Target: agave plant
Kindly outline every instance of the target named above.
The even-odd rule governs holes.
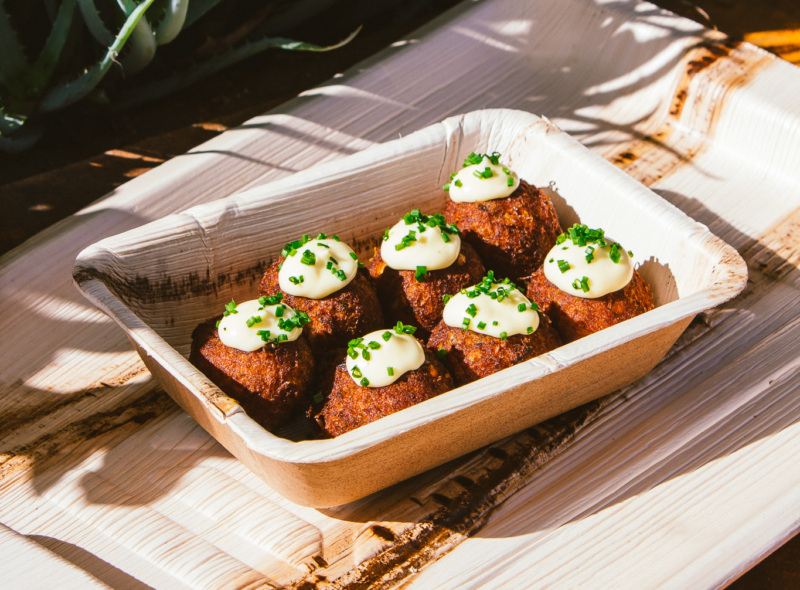
[[[11,10],[11,0],[0,0],[0,150],[17,151],[31,147],[41,135],[43,114],[63,108],[86,98],[106,99],[103,82],[109,77],[123,77],[129,79],[153,62],[161,46],[172,43],[185,30],[200,20],[223,0],[78,0],[42,0],[43,6],[32,0],[15,4],[16,10]],[[160,80],[146,84],[126,93],[126,101],[130,104],[158,96],[190,84],[236,62],[269,48],[309,51],[325,51],[336,48],[350,41],[357,31],[339,43],[323,47],[274,35],[274,31],[292,24],[327,7],[334,0],[296,0],[274,12],[276,22],[240,43],[196,61]],[[36,16],[46,15],[49,32],[34,59],[28,56],[34,52],[16,27],[19,22],[29,22]]]

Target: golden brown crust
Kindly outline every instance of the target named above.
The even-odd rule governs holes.
[[[428,343],[428,348],[433,351],[447,351],[442,360],[458,385],[466,384],[547,352],[556,348],[562,344],[561,339],[546,317],[540,314],[540,324],[536,331],[529,335],[512,335],[505,340],[463,329],[449,326],[442,321],[434,329]]]
[[[542,265],[546,255],[555,243],[557,237],[562,231],[554,206],[545,193],[521,180],[518,188],[509,197],[482,202],[468,203],[456,203],[448,200],[444,214],[447,222],[456,224],[466,240],[477,250],[479,256],[488,269],[494,270],[496,277],[518,280],[531,274]]]
[[[426,350],[426,362],[416,370],[406,373],[389,386],[374,388],[364,387],[354,382],[347,371],[344,363],[337,366],[332,381],[330,392],[322,409],[316,417],[317,422],[324,433],[332,437],[338,436],[353,429],[436,396],[453,388],[453,380],[445,368],[430,352]]]
[[[539,306],[540,310],[549,317],[565,342],[570,342],[636,316],[654,308],[653,296],[648,285],[637,271],[634,271],[633,278],[624,288],[596,299],[581,298],[565,292],[554,285],[546,278],[543,271],[539,269],[530,279],[526,296]]]
[[[283,303],[298,311],[302,311],[308,314],[310,321],[304,328],[304,332],[313,351],[318,354],[323,354],[339,347],[345,347],[348,341],[380,328],[384,325],[383,314],[375,290],[367,273],[362,269],[344,288],[322,299],[312,299],[284,294]],[[281,293],[278,278],[279,264],[285,259],[281,255],[265,272],[259,287],[259,296]]]
[[[270,345],[251,353],[226,346],[219,339],[217,330],[213,322],[200,324],[192,333],[192,346],[189,360],[225,393],[237,401],[244,408],[248,415],[270,431],[287,423],[307,405],[305,395],[313,379],[315,362],[309,347],[304,338],[278,345]]]
[[[383,307],[384,315],[388,323],[392,325],[399,321],[419,328],[415,335],[424,340],[441,319],[444,307],[443,295],[448,294],[452,295],[481,280],[485,272],[484,266],[473,247],[462,241],[461,251],[456,261],[448,268],[429,271],[421,282],[415,278],[415,271],[407,270],[398,270],[388,267],[381,256],[379,247],[375,249],[375,254],[369,265],[369,272],[375,282],[378,297]]]

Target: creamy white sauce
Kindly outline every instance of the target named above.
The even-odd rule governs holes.
[[[364,336],[359,346],[348,348],[348,355],[346,359],[346,367],[352,379],[359,385],[375,388],[387,386],[394,382],[405,373],[419,368],[425,362],[425,353],[419,341],[411,335],[405,334],[398,334],[393,328],[373,332]]]
[[[502,283],[491,283],[490,292],[504,291],[508,296],[493,299],[489,294],[480,292],[476,297],[469,297],[467,293],[475,291],[474,287],[463,290],[451,298],[445,306],[442,319],[449,326],[457,328],[465,328],[475,332],[499,338],[520,334],[531,334],[539,327],[539,316],[531,301],[517,289]]]
[[[612,241],[606,238],[608,245],[601,248],[595,243],[589,243],[585,246],[579,246],[568,237],[562,244],[558,244],[552,248],[545,259],[543,270],[547,279],[561,290],[578,297],[591,299],[600,297],[623,288],[629,283],[633,275],[634,263],[626,250],[619,246],[619,260],[616,264],[610,256]],[[569,268],[563,272],[559,266],[559,261],[563,261],[561,266],[565,268],[568,263]],[[587,262],[586,258],[591,248],[591,262]],[[582,283],[589,289],[584,290]]]
[[[328,238],[322,239],[313,238],[305,244],[296,248],[296,252],[287,254],[278,275],[281,290],[289,294],[314,299],[321,299],[345,287],[356,276],[358,269],[358,261],[352,249],[343,242]],[[313,264],[305,264],[311,260],[313,256]]]
[[[407,224],[404,219],[388,230],[387,238],[381,242],[381,257],[389,267],[399,270],[416,270],[420,266],[424,266],[428,270],[434,270],[447,268],[455,262],[460,252],[461,242],[459,234],[446,232],[438,227],[432,227],[416,223]],[[405,237],[408,245],[402,246]]]
[[[294,341],[302,334],[302,328],[296,327],[289,331],[281,328],[279,324],[282,319],[292,318],[297,315],[293,309],[282,303],[274,305],[263,305],[257,300],[249,300],[236,305],[235,310],[220,320],[218,327],[219,339],[227,346],[247,352],[252,352],[261,348],[268,342],[277,341],[281,335],[285,335],[285,341]]]
[[[506,197],[513,193],[519,185],[519,178],[515,172],[502,164],[492,164],[491,160],[485,156],[480,164],[471,165],[461,169],[449,183],[449,198],[455,202],[481,202]],[[484,178],[475,174],[483,172],[488,168],[492,175]]]

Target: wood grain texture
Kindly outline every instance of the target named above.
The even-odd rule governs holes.
[[[14,418],[3,431],[0,521],[112,587],[206,588],[293,585],[440,585],[455,584],[573,586],[590,581],[609,586],[714,587],[724,585],[798,529],[798,471],[793,467],[799,444],[797,388],[798,297],[796,148],[800,125],[794,99],[800,86],[796,71],[748,45],[730,46],[720,36],[640,3],[531,3],[495,0],[465,3],[400,46],[389,49],[334,81],[143,175],[0,259],[0,330],[2,414]],[[476,452],[350,505],[320,512],[287,503],[228,454],[156,388],[118,328],[82,301],[69,282],[73,257],[89,243],[156,218],[415,130],[449,115],[489,106],[514,107],[545,115],[633,175],[740,250],[750,265],[751,281],[744,294],[726,306],[697,318],[660,366],[639,382],[604,401]],[[692,62],[702,47],[720,48],[720,56],[699,72]],[[569,39],[589,39],[603,51],[587,51]],[[82,425],[78,438],[67,435],[72,423]],[[482,80],[477,90],[470,71]]]

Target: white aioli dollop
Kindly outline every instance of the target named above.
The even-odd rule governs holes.
[[[407,224],[405,220],[401,220],[388,231],[387,238],[381,242],[381,257],[389,267],[399,270],[416,270],[418,266],[424,266],[429,270],[434,270],[447,268],[455,262],[460,252],[461,242],[459,235],[455,232],[451,233],[439,228],[416,223]],[[412,231],[413,240],[407,240],[407,245],[403,247],[403,238],[407,238]]]
[[[612,241],[607,239],[608,245],[602,248],[593,243],[582,246],[576,244],[568,237],[564,242],[553,247],[545,258],[544,269],[545,276],[550,282],[563,291],[578,297],[591,299],[600,297],[623,288],[629,283],[633,275],[634,263],[628,253],[621,246],[617,249],[620,255],[619,260],[616,264],[610,256]],[[569,264],[569,269],[563,273],[559,266],[559,260]],[[586,260],[591,247],[591,263]],[[584,290],[582,283],[589,289]]]
[[[491,160],[485,156],[480,164],[471,165],[461,169],[449,183],[449,198],[455,202],[481,202],[506,197],[512,194],[519,185],[519,177],[514,171],[501,164],[492,164]],[[487,168],[491,171],[492,175],[488,177],[478,177],[478,173],[484,172]],[[509,186],[509,177],[512,181]]]
[[[411,335],[405,334],[399,334],[393,329],[385,329],[368,333],[359,344],[364,346],[349,347],[346,359],[346,367],[352,379],[359,385],[375,388],[390,385],[405,373],[419,368],[425,362],[425,353],[419,341]],[[355,354],[356,358],[351,355],[351,351]]]
[[[305,244],[296,249],[294,253],[287,253],[278,275],[281,290],[289,294],[314,299],[321,299],[345,287],[356,276],[358,269],[358,262],[352,249],[343,242],[328,238],[322,239],[313,238]],[[306,264],[313,257],[313,264]]]
[[[283,319],[293,318],[297,315],[293,309],[286,305],[281,303],[274,305],[263,305],[257,300],[249,300],[236,305],[234,311],[220,320],[218,327],[218,332],[221,342],[227,346],[247,352],[252,352],[261,348],[268,342],[275,341],[282,335],[286,336],[285,341],[294,341],[302,334],[302,328],[298,327],[288,331],[279,327],[279,322]],[[252,325],[248,326],[248,319]],[[261,318],[259,321],[252,318]],[[268,335],[263,332],[268,331]],[[262,338],[262,333],[266,339]]]
[[[493,299],[488,293],[480,293],[474,297],[468,297],[467,292],[474,292],[474,287],[463,290],[451,298],[445,306],[442,319],[449,326],[457,328],[466,328],[475,332],[499,338],[520,334],[531,334],[539,327],[539,317],[534,304],[517,289],[503,283],[491,283],[491,292],[503,291],[507,296]]]

